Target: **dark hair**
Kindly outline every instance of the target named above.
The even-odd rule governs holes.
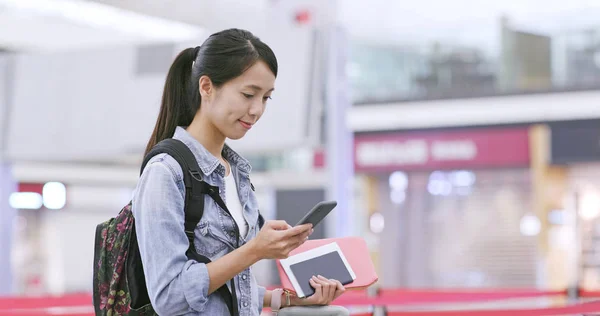
[[[207,38],[201,46],[194,48],[188,48],[184,50],[176,57],[167,74],[162,97],[160,112],[152,135],[146,147],[145,155],[160,141],[172,137],[177,126],[189,126],[200,107],[201,99],[199,91],[199,78],[204,75],[208,76],[216,87],[219,87],[228,81],[239,76],[258,61],[262,61],[266,63],[275,76],[277,76],[278,66],[276,58],[271,48],[251,33],[245,30],[235,29],[229,29],[213,34]]]

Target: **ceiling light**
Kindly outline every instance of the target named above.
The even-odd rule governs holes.
[[[117,31],[135,34],[151,38],[167,40],[185,40],[196,39],[200,37],[204,34],[204,29],[193,25],[150,16],[90,1],[62,0],[0,0],[0,6],[23,11],[44,16],[52,16],[69,20],[78,23],[92,27],[113,29]]]
[[[33,192],[15,192],[10,194],[9,200],[9,204],[12,208],[17,209],[39,209],[43,206],[42,197],[39,193]]]

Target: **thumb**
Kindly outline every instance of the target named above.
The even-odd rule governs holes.
[[[271,221],[267,222],[267,226],[275,230],[286,230],[290,228],[290,226],[285,221],[281,220],[274,220],[276,221]]]

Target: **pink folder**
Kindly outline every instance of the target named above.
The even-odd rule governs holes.
[[[365,241],[359,237],[343,237],[341,238],[334,238],[313,240],[309,240],[299,247],[291,252],[290,256],[321,246],[334,242],[338,244],[352,269],[356,275],[356,280],[344,286],[349,290],[356,290],[365,289],[379,280],[371,259],[369,250]],[[276,260],[282,287],[292,292],[295,292],[293,286],[288,277],[279,260]]]

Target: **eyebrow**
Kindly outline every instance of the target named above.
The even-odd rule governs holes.
[[[260,86],[254,85],[249,85],[245,87],[252,89],[256,91],[260,91],[263,90]],[[276,89],[272,88],[268,91],[266,92],[271,92],[275,90]]]

